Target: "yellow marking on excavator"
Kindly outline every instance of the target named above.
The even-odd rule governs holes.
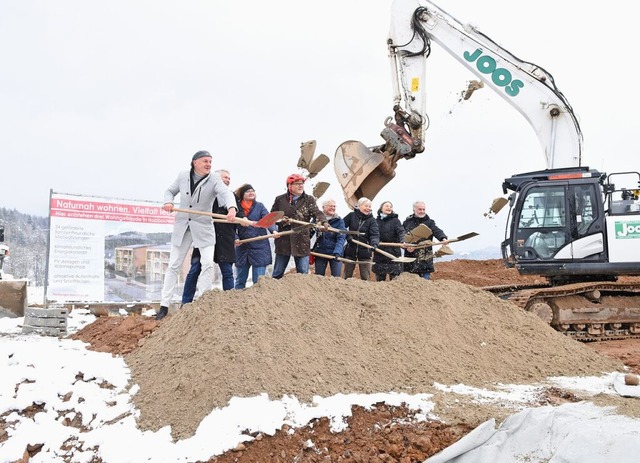
[[[416,77],[413,77],[411,81],[411,92],[417,92],[419,91],[420,83],[420,78]]]

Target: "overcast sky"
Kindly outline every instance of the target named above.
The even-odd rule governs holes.
[[[333,157],[340,142],[354,138],[370,146],[382,143],[379,133],[393,105],[386,45],[392,1],[342,0],[226,1],[170,1],[0,0],[0,149],[1,157],[0,206],[47,216],[49,192],[161,201],[164,191],[197,150],[206,149],[214,155],[214,167],[230,169],[233,188],[248,181],[269,209],[275,196],[283,192],[286,175],[297,171],[300,142],[317,139],[318,151]],[[584,135],[584,163],[608,172],[638,170],[639,98],[637,93],[636,20],[640,7],[630,2],[611,2],[607,11],[578,2],[540,1],[515,5],[508,0],[442,0],[437,4],[463,23],[470,23],[520,58],[536,63],[550,72],[578,115]],[[425,152],[411,161],[400,161],[396,178],[374,200],[374,209],[384,200],[391,200],[402,219],[411,212],[412,200],[424,199],[430,214],[451,238],[475,230],[480,236],[455,246],[455,252],[495,245],[503,239],[505,211],[492,221],[482,217],[494,198],[501,195],[501,180],[512,174],[546,167],[538,141],[525,119],[487,87],[475,93],[471,99],[459,104],[459,96],[473,76],[435,44],[428,65],[428,102],[430,122]],[[348,212],[330,164],[314,181],[329,181],[333,187],[320,199],[336,198],[341,216]]]

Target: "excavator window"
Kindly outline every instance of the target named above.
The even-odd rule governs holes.
[[[529,259],[542,258],[551,258],[567,241],[566,218],[566,194],[564,186],[543,187],[533,187],[527,192],[523,201],[516,231],[517,242],[524,244],[517,252],[521,257]]]
[[[572,186],[573,194],[573,199],[575,206],[575,218],[578,237],[582,237],[586,235],[590,226],[596,218],[595,199],[595,193],[592,185]]]

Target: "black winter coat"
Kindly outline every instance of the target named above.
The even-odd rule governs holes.
[[[400,243],[404,242],[405,236],[405,230],[399,219],[397,214],[393,213],[383,218],[379,214],[376,220],[379,229],[380,237],[380,242],[387,242]],[[399,275],[403,269],[401,263],[394,262],[389,258],[379,253],[374,253],[374,263],[372,271],[376,274],[388,274]],[[397,257],[401,257],[401,248],[397,247],[390,247],[380,246],[380,249],[389,253]]]
[[[433,261],[433,251],[431,246],[417,249],[413,252],[405,251],[405,257],[416,257],[415,261],[410,263],[404,264],[404,271],[421,275],[428,272],[431,273],[435,271]],[[440,241],[446,240],[447,236],[436,224],[434,220],[427,216],[420,218],[412,214],[405,219],[403,226],[408,233],[419,225],[424,224],[432,230],[433,235],[430,239],[434,237]]]
[[[356,209],[345,216],[344,220],[347,230],[361,232],[364,234],[352,236],[358,241],[378,247],[380,240],[379,229],[373,214],[364,215],[359,209]],[[353,260],[371,260],[372,250],[360,245],[356,244],[351,241],[352,235],[347,235],[347,244],[344,250],[344,257]]]
[[[215,233],[214,262],[217,263],[223,262],[228,263],[235,263],[236,259],[235,241],[237,225],[232,223],[222,223],[214,222]],[[219,206],[217,197],[213,204],[212,213],[227,215],[228,211],[226,208]],[[238,205],[236,217],[244,217],[242,209]]]

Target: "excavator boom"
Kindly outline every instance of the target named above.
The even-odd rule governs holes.
[[[428,124],[425,85],[426,65],[433,41],[450,54],[479,79],[482,84],[493,90],[525,117],[535,131],[541,145],[546,168],[581,166],[582,134],[578,121],[569,103],[557,87],[552,75],[540,66],[518,58],[474,27],[462,23],[428,0],[394,0],[392,7],[388,51],[391,62],[393,90],[393,116],[387,117],[381,135],[385,143],[379,146],[367,147],[363,143],[351,140],[343,143],[336,150],[334,168],[347,202],[353,206],[362,195],[371,199],[395,176],[395,170],[400,159],[411,159],[425,150],[425,134]]]

